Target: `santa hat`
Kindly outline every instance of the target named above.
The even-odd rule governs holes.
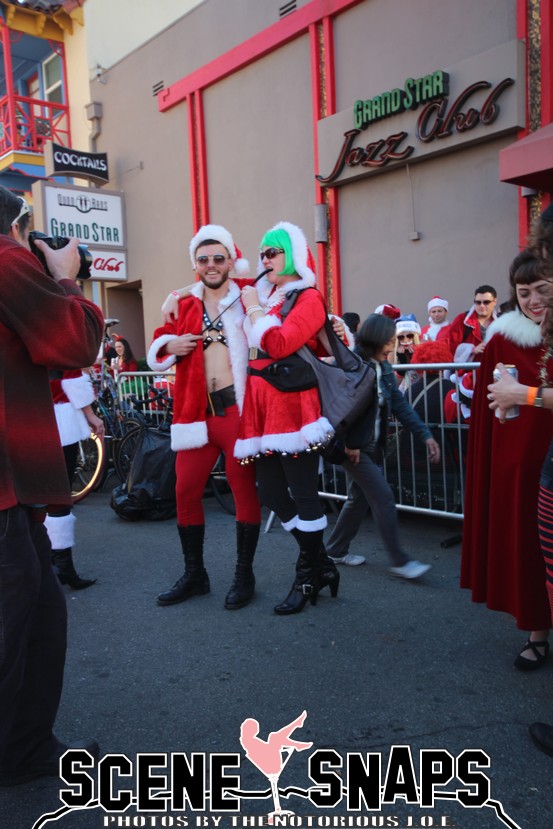
[[[401,316],[396,319],[396,335],[404,332],[408,332],[420,335],[421,331],[420,325],[418,323],[415,316],[411,314]]]
[[[401,310],[392,304],[382,304],[377,307],[374,312],[375,314],[379,314],[387,317],[393,320],[397,320],[401,315]]]
[[[291,241],[293,262],[295,271],[305,282],[307,286],[311,287],[315,285],[316,280],[315,269],[316,271],[315,261],[304,234],[302,230],[297,226],[285,221],[281,221],[271,228],[269,232],[282,230],[287,233]],[[260,258],[259,265],[259,272],[265,269]]]
[[[196,262],[196,253],[197,249],[201,243],[209,240],[213,240],[223,245],[227,250],[233,263],[235,271],[237,275],[246,275],[249,271],[249,262],[242,257],[242,253],[235,243],[230,232],[225,227],[209,224],[201,227],[191,240],[189,250],[193,268],[195,268]]]
[[[429,300],[427,309],[429,313],[433,308],[439,307],[443,308],[448,312],[448,301],[436,295]]]
[[[450,380],[455,384],[456,388],[451,397],[452,402],[459,405],[462,414],[465,419],[470,418],[472,401],[474,394],[474,373],[471,371],[463,372],[451,373]]]

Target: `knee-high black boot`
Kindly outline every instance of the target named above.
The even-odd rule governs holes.
[[[225,600],[225,609],[239,609],[247,605],[253,598],[255,587],[255,578],[253,570],[253,562],[260,531],[260,525],[237,521],[236,527],[237,551],[235,577]]]
[[[204,566],[203,557],[204,525],[198,525],[182,526],[178,525],[178,530],[181,541],[185,565],[184,575],[174,584],[172,588],[159,594],[157,598],[157,603],[163,606],[178,603],[186,600],[193,596],[206,594],[210,592],[209,578]]]
[[[320,548],[324,531],[306,532],[295,529],[294,534],[300,545],[300,552],[296,564],[296,575],[290,591],[285,600],[274,608],[274,612],[280,615],[288,615],[301,612],[308,600],[312,605],[316,604],[320,587],[317,566]]]
[[[68,585],[75,590],[84,589],[96,583],[96,579],[84,579],[79,576],[74,565],[72,553],[72,548],[75,542],[75,525],[76,519],[69,510],[65,515],[55,515],[48,514],[45,521],[45,526],[52,546],[51,557],[53,568],[61,584]]]
[[[84,589],[96,583],[96,579],[85,579],[80,577],[75,569],[73,561],[71,547],[64,549],[52,549],[51,557],[53,568],[61,584],[67,585],[76,590]]]
[[[316,565],[317,569],[319,585],[319,591],[328,586],[330,589],[332,597],[337,597],[340,580],[340,574],[335,564],[328,556],[323,542],[321,541],[319,552]],[[291,532],[301,549],[301,531],[294,529]]]

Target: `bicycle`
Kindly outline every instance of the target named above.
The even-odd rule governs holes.
[[[116,448],[128,432],[139,429],[144,422],[144,416],[138,411],[127,405],[120,406],[118,400],[117,386],[102,357],[99,371],[91,372],[91,379],[96,392],[96,400],[93,407],[97,415],[104,421],[105,432],[104,441],[100,440],[93,435],[79,443],[77,465],[71,486],[73,502],[76,503],[84,498],[91,491],[100,489],[112,468],[121,479],[121,470],[114,462]],[[120,322],[116,318],[105,319],[102,351],[110,342],[108,329]]]

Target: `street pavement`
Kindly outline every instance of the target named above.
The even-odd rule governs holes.
[[[154,597],[183,573],[175,521],[129,523],[118,518],[108,505],[112,480],[76,507],[78,543],[74,559],[81,575],[98,577],[97,584],[83,592],[65,589],[69,611],[69,647],[63,698],[56,733],[66,742],[92,736],[99,740],[103,754],[125,754],[132,763],[133,777],[120,779],[115,788],[135,790],[137,753],[238,754],[241,766],[224,772],[239,777],[228,786],[248,793],[237,812],[224,816],[219,826],[259,825],[272,807],[267,778],[245,757],[239,742],[240,725],[247,717],[257,718],[263,739],[306,711],[306,723],[293,736],[313,743],[312,750],[293,754],[280,779],[281,805],[295,812],[290,826],[439,826],[486,829],[552,829],[553,759],[540,752],[528,737],[528,724],[536,719],[553,723],[553,658],[541,670],[522,674],[511,663],[526,639],[510,617],[471,603],[470,593],[459,589],[460,545],[441,546],[460,532],[460,522],[418,515],[401,514],[401,533],[407,551],[433,567],[418,583],[406,582],[390,576],[386,556],[369,515],[351,550],[368,558],[364,567],[341,567],[340,592],[334,600],[325,589],[317,604],[292,617],[276,617],[271,608],[287,594],[293,575],[295,544],[277,523],[261,538],[256,561],[257,587],[255,601],[241,611],[227,612],[222,605],[234,572],[234,520],[211,499],[206,499],[206,561],[213,592],[172,607],[157,607]],[[374,810],[348,811],[346,790],[360,779],[347,771],[347,756],[377,754],[382,770],[382,785],[407,775],[409,750],[418,780],[420,749],[447,750],[455,759],[469,748],[487,753],[491,764],[480,779],[491,782],[490,805],[468,809],[455,798],[467,785],[455,778],[435,791],[453,793],[451,799],[437,797],[433,809],[400,799]],[[120,817],[99,807],[71,810],[55,819],[38,819],[61,808],[59,779],[51,778],[0,791],[0,829],[98,829],[105,826],[213,826],[221,811],[166,808],[139,813],[133,805]],[[303,794],[313,783],[308,776],[308,755],[319,749],[333,749],[342,764],[343,796],[332,808],[320,808]],[[157,785],[171,789],[176,779],[166,761],[153,772],[168,778]],[[402,753],[391,746],[408,746]]]

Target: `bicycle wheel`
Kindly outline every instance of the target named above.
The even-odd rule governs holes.
[[[76,503],[81,500],[91,491],[101,485],[104,479],[106,456],[104,442],[93,434],[87,439],[79,442],[77,463],[71,487],[73,502]]]
[[[210,474],[209,483],[212,492],[219,505],[227,512],[232,515],[236,515],[236,509],[233,495],[226,478],[224,454],[221,453]]]
[[[128,422],[126,426],[127,431],[123,438],[113,446],[113,462],[115,471],[120,481],[125,482],[127,478],[138,443],[139,437],[143,429],[137,424],[132,427]]]

